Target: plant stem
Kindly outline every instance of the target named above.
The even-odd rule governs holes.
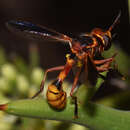
[[[36,99],[30,100],[32,99],[24,100],[14,101],[10,103],[5,105],[7,107],[3,107],[6,109],[1,109],[10,114],[11,114],[23,117],[39,118],[51,120],[56,120],[65,121],[73,123],[75,123],[86,126],[94,130],[129,130],[130,128],[130,112],[126,111],[122,111],[107,107],[103,106],[104,105],[99,105],[92,103],[87,103],[86,107],[80,105],[78,111],[79,109],[79,117],[78,119],[74,119],[73,116],[74,110],[74,106],[71,102],[70,97],[68,100],[67,107],[62,111],[53,110],[44,99]]]

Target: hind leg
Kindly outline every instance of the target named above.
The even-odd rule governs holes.
[[[64,66],[57,66],[59,67],[54,67],[46,70],[43,78],[40,86],[40,90],[31,98],[33,98],[37,97],[43,90],[44,89],[44,85],[48,72],[58,71],[59,70],[63,70],[64,68]]]
[[[74,90],[76,87],[79,77],[81,71],[81,67],[80,70],[77,72],[75,77],[74,80],[70,94],[70,95],[74,101],[75,106],[74,113],[74,118],[78,118],[78,110],[77,97],[75,96],[73,96]]]

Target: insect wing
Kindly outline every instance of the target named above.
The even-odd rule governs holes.
[[[93,61],[89,55],[88,58],[87,66],[88,72],[88,79],[91,85],[94,86],[96,85],[98,76],[98,72],[94,63],[93,62]]]
[[[46,40],[54,40],[54,41],[56,40],[64,42],[71,42],[72,40],[71,38],[63,34],[59,33],[55,31],[42,26],[33,24],[29,22],[21,21],[12,21],[14,20],[7,22],[6,25],[9,30],[16,33],[21,35],[22,36],[28,37],[30,39]]]
[[[88,56],[86,60],[84,65],[82,66],[82,70],[79,78],[79,82],[83,84],[86,84],[87,87],[88,85],[91,86],[95,86],[97,81],[98,75],[98,71],[97,71],[95,66],[91,58],[91,57]],[[79,69],[75,66],[71,69],[73,69],[74,76],[78,70]]]

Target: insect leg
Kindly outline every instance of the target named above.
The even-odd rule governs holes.
[[[102,72],[106,71],[110,69],[110,66],[109,68],[110,65],[108,67],[100,66],[101,67],[96,67],[96,68],[98,72]]]
[[[81,67],[80,70],[77,72],[75,77],[74,80],[70,94],[70,95],[74,101],[75,107],[74,114],[74,118],[78,118],[78,110],[77,97],[75,96],[73,96],[74,89],[75,89],[78,81],[81,70]]]
[[[31,98],[33,98],[37,97],[43,90],[44,89],[44,85],[46,78],[48,72],[58,71],[59,70],[63,70],[64,68],[64,66],[57,66],[59,67],[54,67],[46,70],[43,78],[40,86],[40,90]]]
[[[109,68],[110,70],[110,65],[113,61],[115,57],[117,54],[116,52],[111,58],[100,60],[95,60],[92,62],[96,65],[100,65],[101,66],[96,66],[97,71],[99,72],[103,72],[108,70]]]
[[[98,65],[108,63],[110,62],[111,63],[114,59],[117,54],[116,52],[112,57],[106,59],[100,60],[95,60],[92,62],[96,65]]]
[[[110,62],[107,62],[103,64],[100,66],[96,66],[96,68],[98,72],[102,72],[106,71],[110,69],[110,65],[112,61],[108,61]]]

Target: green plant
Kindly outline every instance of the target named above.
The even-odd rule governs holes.
[[[1,71],[0,89],[2,93],[1,94],[1,102],[0,109],[10,114],[17,115],[18,117],[22,117],[39,118],[51,120],[66,121],[70,123],[75,123],[91,128],[89,129],[102,130],[130,130],[130,112],[119,110],[102,105],[104,104],[118,108],[115,102],[127,99],[129,94],[125,94],[117,93],[117,98],[113,95],[106,98],[102,98],[102,100],[97,100],[95,103],[90,100],[95,94],[99,89],[101,85],[104,81],[102,79],[98,79],[96,87],[90,87],[83,85],[80,86],[76,94],[78,98],[79,110],[79,119],[73,119],[73,115],[74,105],[70,97],[68,98],[67,107],[62,111],[57,111],[52,109],[47,103],[45,98],[31,99],[27,99],[30,97],[37,91],[39,86],[42,79],[43,74],[41,68],[35,67],[39,64],[35,63],[39,60],[31,61],[31,69],[29,69],[22,59],[16,57],[12,64],[10,64],[5,60],[1,64],[1,68],[3,68],[3,71]],[[119,70],[129,77],[128,71],[130,63],[129,62],[128,57],[123,51],[118,48],[112,47],[111,50],[106,53],[106,55],[112,55],[114,51],[118,51],[118,56],[116,57],[116,61],[118,65]],[[28,128],[26,124],[31,124],[28,122],[35,122],[32,129],[36,127],[40,129],[40,122],[46,124],[38,120],[33,121],[31,120],[23,118],[22,122],[23,122],[20,126],[9,126],[17,129],[21,127],[23,129]],[[24,98],[23,100],[11,101],[17,98]],[[20,118],[16,118],[12,121],[16,122]],[[71,84],[67,84],[67,88],[72,85]],[[11,95],[10,99],[5,95]],[[38,77],[35,82],[35,76]],[[10,76],[11,73],[14,76]],[[6,69],[6,74],[4,73]],[[32,56],[30,53],[30,57]],[[101,104],[97,104],[100,102]],[[106,73],[103,74],[106,75]]]

